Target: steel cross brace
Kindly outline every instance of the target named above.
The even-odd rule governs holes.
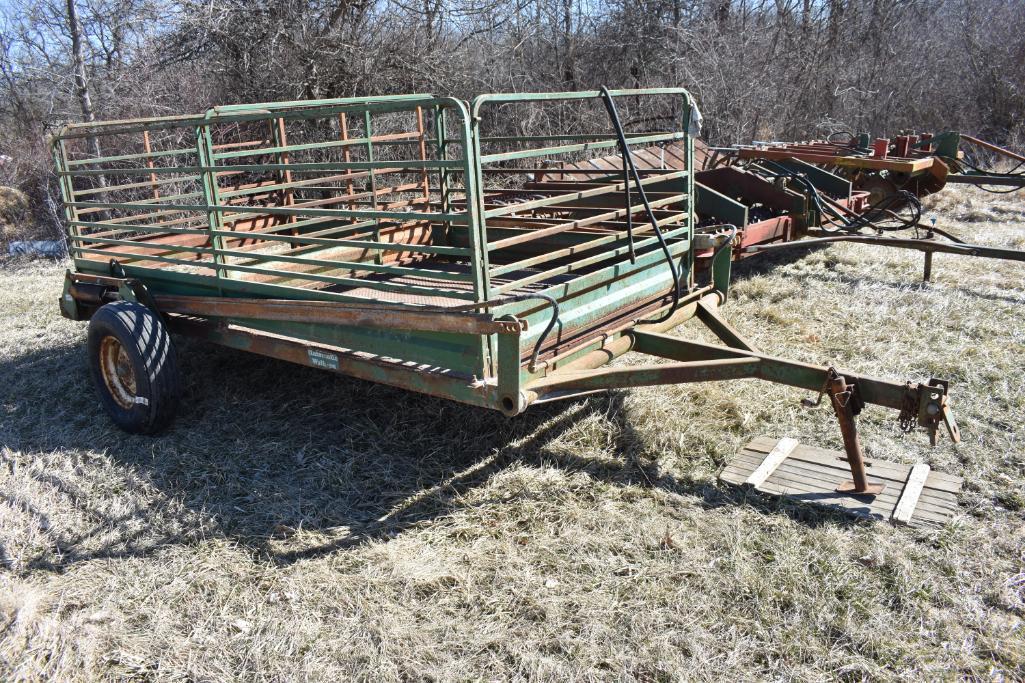
[[[819,230],[809,230],[810,238],[772,244],[755,245],[742,249],[743,255],[791,248],[807,248],[843,242],[850,242],[897,248],[916,250],[925,253],[923,281],[931,281],[933,254],[941,253],[1025,262],[1025,250],[994,247],[964,243],[954,236],[936,229],[925,227],[927,237],[913,238],[885,237],[876,235],[856,234],[832,235]],[[937,241],[934,232],[950,240],[946,242]]]
[[[779,245],[756,245],[746,249],[745,253],[776,250],[792,245],[796,247],[807,247],[840,242],[852,242],[916,250],[928,253],[942,253],[1017,261],[1025,261],[1025,251],[1018,249],[1001,248],[965,243],[951,237],[949,242],[936,241],[934,237],[916,238],[885,237],[863,234],[830,235],[814,229],[808,233],[817,236]],[[931,232],[926,225],[923,230]]]

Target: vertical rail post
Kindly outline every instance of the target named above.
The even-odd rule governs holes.
[[[933,251],[924,251],[924,261],[923,282],[931,282],[932,275],[933,255]],[[935,235],[933,228],[935,227],[936,219],[934,216],[931,220],[931,224],[927,231],[926,239],[933,240]]]
[[[459,143],[462,148],[464,167],[465,208],[467,221],[468,241],[471,251],[471,267],[474,274],[474,292],[476,301],[487,301],[491,297],[489,256],[485,213],[483,169],[480,139],[481,135],[480,120],[475,109],[469,112],[463,109]],[[499,370],[499,340],[495,334],[484,338],[481,347],[481,359],[487,372],[497,377]],[[517,350],[516,382],[519,381],[518,350],[519,336],[516,340]],[[513,352],[508,350],[505,357],[512,358]],[[507,366],[505,371],[508,380],[510,371]]]
[[[426,142],[423,109],[419,104],[416,108],[417,125],[419,144],[420,161],[427,162],[427,157]],[[425,206],[429,204],[430,197],[429,174],[428,170],[425,165],[421,172]]]
[[[221,237],[218,231],[223,230],[222,208],[220,204],[219,188],[213,151],[213,146],[208,113],[206,122],[195,126],[197,160],[200,167],[200,174],[207,213],[208,226],[210,231],[210,244],[213,251],[213,261],[215,265],[221,266],[225,264]],[[217,267],[214,272],[219,292],[223,294],[220,281],[230,275],[223,267]]]
[[[150,178],[154,200],[159,200],[160,196],[159,187],[156,174],[151,171]],[[143,130],[143,136],[144,150],[147,155],[152,154],[151,142],[149,132],[148,130]],[[147,159],[146,164],[148,168],[153,169],[154,167],[154,163],[153,156],[148,156]]]
[[[64,202],[65,217],[68,222],[67,228],[69,236],[82,237],[82,227],[72,224],[79,220],[78,208],[70,205],[75,201],[73,181],[71,176],[64,174],[69,170],[66,142],[63,138],[58,138],[53,147],[54,161],[59,174],[59,184]],[[74,260],[75,252],[81,245],[80,240],[69,240],[69,254]]]
[[[441,107],[435,104],[434,111],[434,122],[437,152],[437,156],[440,161],[446,161],[448,158],[446,132],[446,111]],[[438,168],[438,184],[440,196],[440,212],[447,215],[450,211],[450,201],[449,170],[445,168]],[[443,224],[445,242],[450,244],[451,234],[451,222],[447,220]]]
[[[525,402],[522,396],[522,369],[520,363],[520,334],[495,334],[497,347],[496,388],[499,409],[507,415],[512,416],[522,412],[525,408]],[[501,320],[515,320],[514,316],[503,316]]]
[[[338,117],[340,139],[344,142],[347,142],[349,138],[348,133],[347,117],[345,112],[339,112]],[[350,196],[354,194],[354,185],[350,177],[346,184],[346,193],[350,195],[349,206],[350,210],[355,210],[355,199]],[[343,161],[347,164],[351,162],[351,152],[348,145],[343,145]],[[352,176],[352,168],[346,168],[346,174]]]
[[[364,123],[366,142],[366,147],[369,165],[374,162],[374,155],[372,135],[372,119],[369,107],[364,113]],[[368,166],[369,180],[369,184],[371,195],[371,206],[374,211],[378,210],[377,184],[374,168]],[[381,242],[381,218],[374,218],[374,242]],[[383,250],[377,249],[374,257],[375,263],[379,264],[383,263]]]
[[[696,217],[695,212],[694,199],[696,190],[695,183],[696,170],[694,166],[694,137],[700,131],[691,131],[691,125],[693,104],[689,95],[683,95],[684,105],[683,109],[684,123],[683,129],[685,134],[684,139],[687,171],[686,182],[687,190],[688,252],[688,284],[692,287],[695,283],[695,270],[696,262],[695,249],[693,248]],[[732,247],[727,247],[724,251],[729,253]],[[724,296],[727,291],[723,290]]]
[[[475,294],[478,301],[486,301],[490,296],[490,272],[484,200],[484,185],[481,155],[479,118],[466,116],[460,127],[460,136],[459,143],[463,148],[464,171],[464,181],[469,242],[473,255],[475,274]]]
[[[293,179],[291,170],[286,168],[278,171],[279,182],[288,186],[279,191],[281,206],[289,207],[294,205],[294,191],[291,185]],[[270,122],[273,142],[274,146],[279,148],[288,146],[284,117],[277,117]],[[287,166],[290,162],[290,154],[286,151],[279,151],[275,155],[279,164]],[[296,222],[298,216],[288,215],[285,222],[291,224]],[[298,233],[294,227],[290,232],[294,235]],[[293,247],[298,246],[292,243]]]

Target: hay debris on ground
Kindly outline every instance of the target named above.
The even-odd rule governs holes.
[[[726,488],[715,482],[718,469],[749,439],[762,433],[838,449],[840,436],[829,411],[801,409],[804,392],[751,381],[638,390],[534,409],[512,421],[500,415],[197,343],[178,345],[188,388],[179,420],[165,437],[146,438],[119,433],[102,414],[86,374],[83,326],[57,315],[63,264],[19,264],[0,272],[0,679],[26,681],[159,680],[588,680],[977,678],[1019,680],[1025,677],[1025,386],[1025,264],[938,255],[933,284],[921,284],[921,254],[846,245],[741,265],[726,316],[768,352],[897,379],[949,378],[965,442],[930,449],[924,434],[902,435],[892,412],[868,408],[861,423],[870,455],[906,463],[921,461],[966,479],[961,510],[946,528],[926,531],[855,522],[837,515]],[[1008,244],[1025,235],[1025,205],[1018,195],[992,197],[973,190],[951,190],[929,203],[943,226],[979,243]]]

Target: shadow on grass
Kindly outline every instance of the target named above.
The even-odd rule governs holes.
[[[83,346],[54,348],[0,362],[0,408],[6,413],[0,428],[0,461],[8,459],[2,448],[34,454],[56,454],[58,465],[32,474],[35,484],[53,491],[77,517],[77,525],[47,520],[53,545],[28,563],[28,568],[60,571],[77,562],[116,557],[144,556],[168,545],[189,543],[220,534],[259,556],[285,563],[355,547],[446,515],[466,505],[467,493],[515,463],[552,466],[625,487],[656,487],[680,496],[696,497],[707,507],[750,505],[765,511],[780,511],[808,525],[844,518],[719,486],[712,480],[671,473],[642,458],[646,446],[629,421],[620,392],[573,402],[536,406],[517,418],[215,346],[177,338],[178,353],[187,388],[178,418],[169,431],[157,437],[130,436],[114,427],[103,412],[89,379]],[[579,457],[546,447],[581,421],[597,413],[616,423],[615,459]],[[107,466],[93,465],[97,452],[110,458]]]

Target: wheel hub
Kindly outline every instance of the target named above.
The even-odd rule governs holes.
[[[897,185],[888,179],[877,176],[869,176],[861,180],[858,184],[858,189],[864,190],[869,192],[869,204],[875,204],[892,195],[897,193],[898,189]]]
[[[131,361],[121,342],[112,336],[105,336],[101,342],[100,349],[100,368],[103,379],[109,393],[122,408],[131,409],[136,403],[137,384]]]

